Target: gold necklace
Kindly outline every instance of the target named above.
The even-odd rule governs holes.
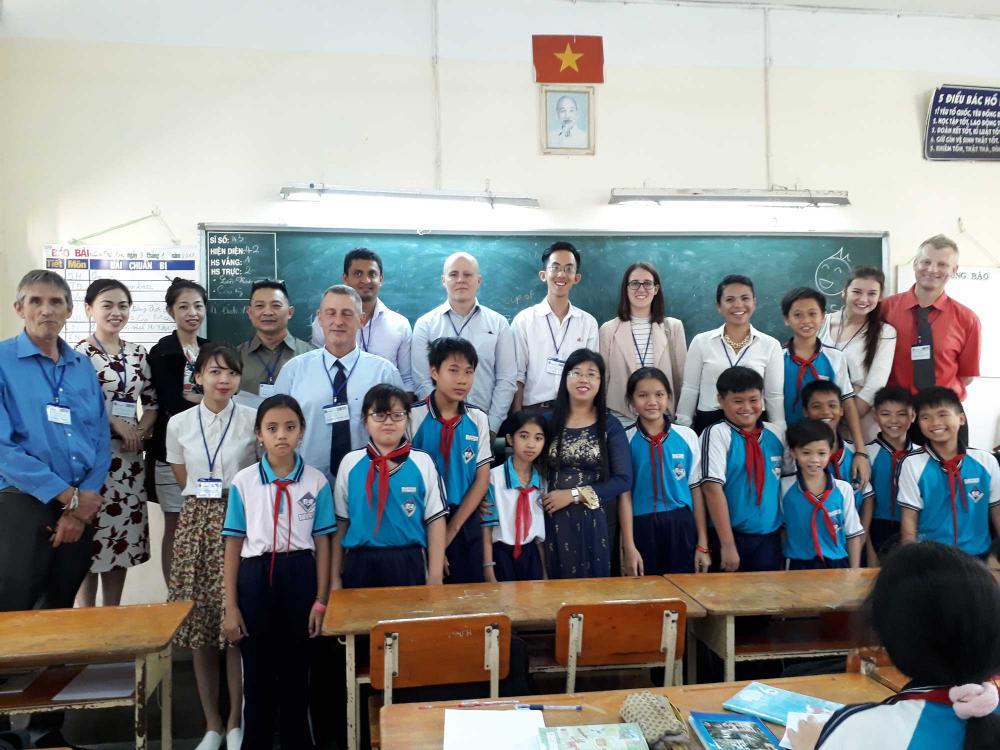
[[[723,335],[724,341],[737,353],[743,348],[749,344],[753,335],[749,331],[745,339],[739,342],[734,341],[729,335],[724,332]]]

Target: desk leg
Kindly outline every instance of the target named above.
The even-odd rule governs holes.
[[[346,647],[345,662],[347,698],[347,734],[348,750],[358,750],[360,742],[359,731],[360,724],[359,705],[356,677],[356,643],[354,635],[350,634],[346,636]]]
[[[134,725],[135,733],[135,744],[136,750],[147,750],[147,661],[146,656],[142,655],[135,658],[136,677],[135,685]]]
[[[697,639],[705,643],[707,647],[724,661],[724,682],[730,682],[735,680],[735,629],[733,616],[709,616],[703,620],[695,621],[694,630]]]
[[[729,682],[735,681],[735,624],[733,616],[726,616],[724,622],[725,653],[724,658],[724,681]]]
[[[166,651],[166,659],[160,685],[161,711],[161,750],[172,750],[172,656],[169,645]]]
[[[694,623],[688,619],[687,628],[687,639],[686,643],[687,653],[687,684],[692,685],[697,684],[697,640]]]

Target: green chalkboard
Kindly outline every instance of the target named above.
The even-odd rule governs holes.
[[[659,270],[667,303],[667,314],[682,319],[689,341],[696,333],[721,325],[714,299],[716,284],[725,274],[744,273],[754,280],[759,301],[753,324],[782,340],[787,336],[778,305],[781,296],[793,286],[813,286],[826,293],[830,310],[840,306],[839,295],[853,265],[864,264],[883,267],[884,236],[880,234],[822,235],[818,234],[780,235],[746,234],[691,235],[667,234],[446,234],[391,233],[226,227],[202,225],[210,265],[213,257],[209,239],[219,233],[244,237],[240,247],[257,245],[259,249],[242,260],[247,271],[239,283],[225,280],[209,293],[208,338],[237,344],[252,335],[244,309],[251,282],[271,276],[276,254],[276,275],[286,282],[297,310],[291,325],[293,335],[308,340],[310,321],[325,287],[341,281],[343,255],[354,247],[366,247],[380,253],[386,270],[381,296],[387,305],[414,321],[422,314],[445,300],[440,278],[443,260],[453,252],[468,251],[478,259],[483,277],[479,300],[511,319],[520,310],[543,299],[546,286],[538,280],[541,252],[556,239],[568,239],[582,252],[582,281],[572,292],[573,303],[587,310],[601,323],[615,316],[621,275],[633,260],[650,260]],[[276,252],[262,238],[269,232],[275,236]],[[230,296],[238,290],[246,290],[241,297]]]

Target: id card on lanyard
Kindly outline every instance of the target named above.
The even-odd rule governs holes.
[[[54,364],[55,369],[59,371],[55,381],[47,372],[39,359],[35,358],[36,363],[41,371],[52,392],[52,401],[46,405],[46,416],[48,421],[55,424],[72,425],[72,415],[70,407],[60,404],[60,398],[62,391],[62,385],[66,370],[65,364],[61,369]]]
[[[559,357],[562,347],[569,333],[571,321],[567,321],[567,326],[561,341],[557,343],[555,333],[552,327],[548,314],[545,318],[554,350],[553,356],[547,358],[545,366],[546,373],[552,375],[561,375],[565,365],[566,360]]]
[[[258,393],[259,397],[266,398],[276,394],[274,382],[279,368],[282,353],[280,342],[269,365],[260,354],[260,347],[254,351],[254,355],[262,366],[266,377],[266,382],[260,383]]]
[[[933,353],[933,345],[932,341],[921,336],[921,317],[919,308],[913,308],[914,321],[915,341],[911,348],[911,361],[926,361],[932,359]],[[928,310],[926,318],[926,325],[933,336],[931,314],[932,310]]]
[[[360,359],[360,355],[346,375],[344,382],[339,389],[335,386],[334,379],[330,377],[330,373],[325,363],[325,357],[321,357],[320,361],[324,371],[330,383],[333,403],[323,407],[324,423],[328,425],[349,420],[350,414],[346,396],[346,389],[351,376]]]
[[[236,405],[232,403],[232,410],[228,421],[223,431],[218,444],[213,454],[209,449],[201,415],[201,406],[197,406],[199,427],[203,441],[203,445],[209,469],[209,477],[197,478],[196,497],[210,499],[222,499],[223,491],[222,479],[214,477],[214,467],[236,412]]]

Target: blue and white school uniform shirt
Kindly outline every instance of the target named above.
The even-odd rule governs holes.
[[[239,471],[234,478],[229,492],[227,510],[222,532],[224,536],[245,537],[241,553],[241,558],[249,558],[271,553],[315,549],[313,537],[331,534],[336,531],[332,492],[328,481],[322,472],[304,463],[300,456],[296,455],[294,468],[288,475],[279,477],[271,467],[266,456],[258,463]]]
[[[537,470],[533,467],[529,485],[522,486],[513,465],[513,459],[509,458],[501,465],[490,470],[490,483],[483,506],[482,526],[492,528],[492,540],[515,547],[545,540],[545,522],[541,499],[547,490]],[[520,502],[523,496],[527,502]]]
[[[727,420],[712,425],[703,432],[701,438],[701,464],[702,482],[715,482],[723,485],[729,510],[731,527],[734,531],[746,534],[770,534],[781,527],[780,495],[780,480],[784,464],[784,433],[781,428],[768,422],[762,422],[759,431],[744,432]],[[760,450],[752,447],[751,440],[755,441]]]
[[[634,516],[648,515],[660,511],[671,511],[683,508],[693,509],[691,489],[701,483],[701,451],[697,436],[691,428],[667,422],[667,431],[655,436],[648,435],[637,422],[626,430],[633,467],[632,504]]]
[[[839,446],[831,455],[827,470],[831,477],[847,482],[852,487],[856,507],[859,513],[864,500],[874,496],[874,491],[870,481],[863,486],[854,487],[852,476],[852,466],[855,453],[855,448],[853,442],[843,439],[838,434],[837,439]]]
[[[854,499],[854,491],[848,482],[827,476],[827,486],[818,498],[806,489],[800,475],[784,477],[781,481],[781,504],[785,530],[784,554],[786,558],[797,560],[838,560],[847,557],[847,540],[864,534]]]
[[[995,458],[987,451],[971,448],[950,461],[944,461],[928,446],[914,451],[905,457],[900,466],[897,501],[899,506],[919,511],[917,535],[921,541],[934,541],[955,546],[972,555],[982,555],[990,547],[989,509],[1000,502],[1000,469]]]
[[[488,414],[477,407],[461,403],[453,425],[444,424],[433,400],[434,392],[422,402],[412,407],[410,418],[410,430],[412,446],[431,455],[444,484],[448,501],[453,506],[460,505],[465,494],[474,482],[478,467],[492,463],[492,452]]]
[[[831,380],[841,389],[841,401],[854,396],[852,383],[850,379],[846,355],[841,351],[832,347],[826,347],[817,339],[816,351],[810,359],[803,360],[793,355],[791,350],[792,342],[786,343],[784,351],[784,403],[786,424],[790,425],[802,421],[804,406],[801,401],[801,392],[804,386],[816,380]]]
[[[898,477],[899,467],[904,457],[915,448],[908,440],[905,449],[897,452],[880,434],[876,439],[866,444],[866,451],[870,459],[871,467],[871,483],[875,497],[873,515],[873,519],[899,522],[899,512],[897,507]]]
[[[399,463],[389,471],[387,486],[379,484],[384,481],[378,460],[379,454],[372,442],[364,449],[349,452],[344,458],[334,486],[334,505],[338,521],[350,523],[342,543],[345,548],[362,547],[397,547],[414,545],[427,546],[426,526],[447,514],[446,496],[433,460],[426,452],[414,449],[404,442],[400,449],[386,455]]]

